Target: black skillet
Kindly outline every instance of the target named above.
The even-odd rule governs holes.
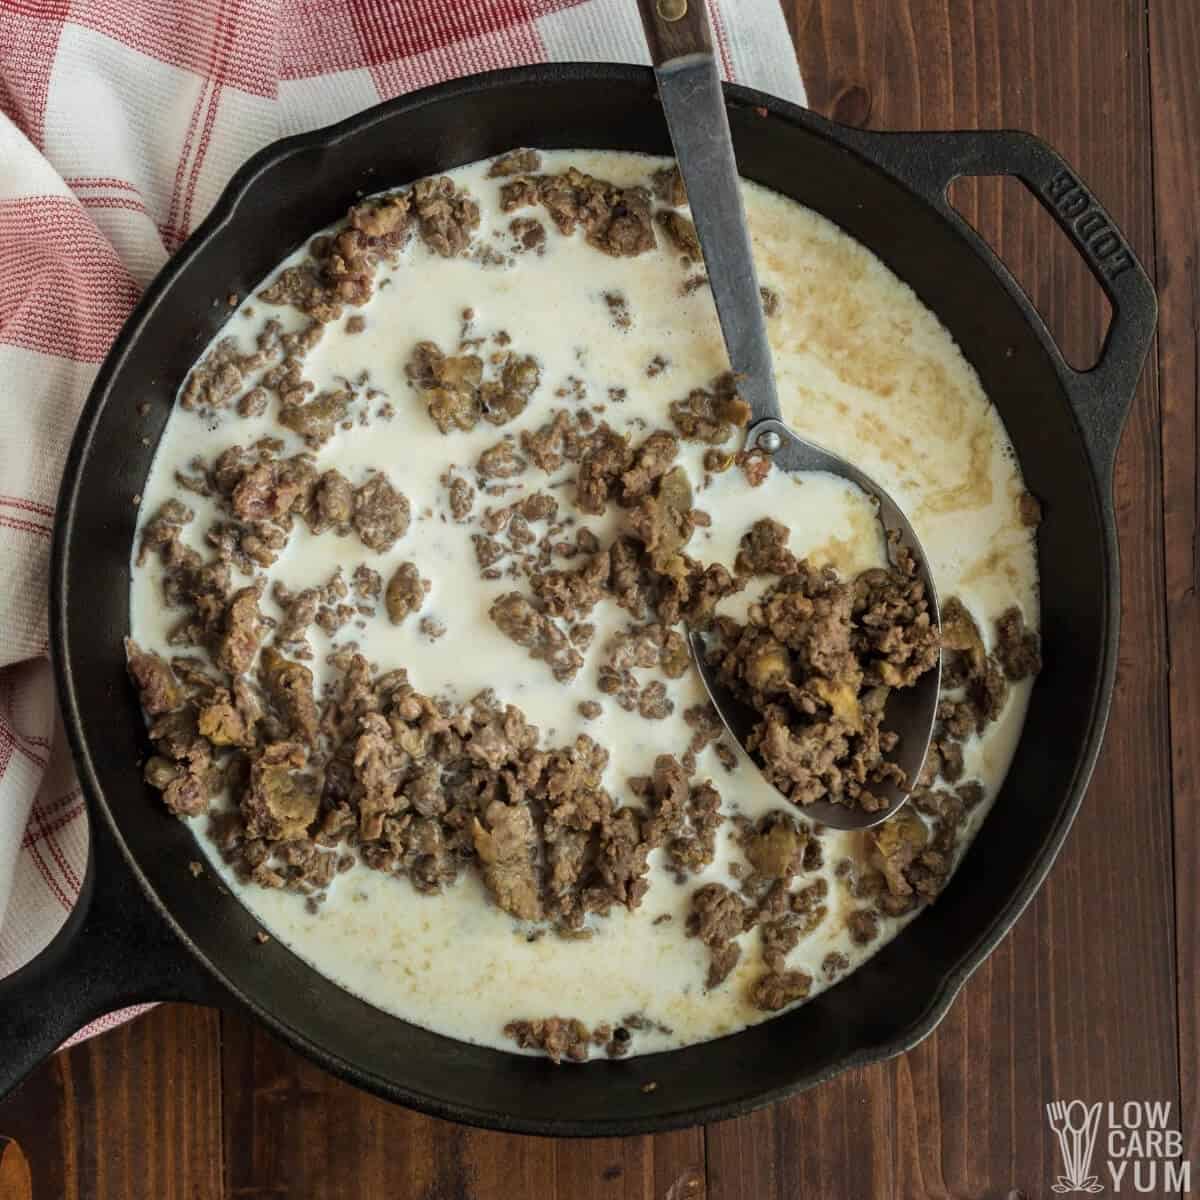
[[[985,827],[942,899],[864,967],[801,1009],[740,1034],[672,1053],[574,1068],[458,1043],[383,1014],[330,983],[279,944],[257,945],[253,918],[209,876],[194,880],[186,865],[198,852],[191,835],[141,782],[137,762],[146,752],[143,723],[122,660],[135,506],[179,382],[225,316],[224,296],[248,289],[311,232],[342,214],[355,197],[520,146],[610,148],[666,153],[670,145],[649,69],[609,65],[551,65],[470,78],[398,99],[332,127],[269,146],[238,172],[211,214],[148,289],[101,369],[74,438],[57,511],[51,592],[52,646],[65,724],[91,811],[92,853],[81,901],[47,951],[0,985],[0,1094],[6,1091],[86,1020],[135,1000],[166,999],[244,1006],[280,1038],[335,1073],[391,1099],[454,1120],[536,1134],[613,1135],[659,1130],[736,1115],[917,1043],[935,1027],[967,977],[1008,930],[1045,875],[1081,802],[1102,739],[1116,664],[1119,605],[1111,474],[1118,438],[1153,330],[1157,306],[1150,282],[1107,215],[1064,162],[1039,140],[1014,132],[876,133],[838,127],[790,104],[738,86],[728,89],[732,130],[742,174],[817,209],[870,248],[919,294],[954,335],[999,408],[1045,516],[1039,539],[1045,663],[1008,781]],[[1112,302],[1113,324],[1097,367],[1081,375],[1068,368],[1034,309],[1000,262],[946,203],[945,188],[958,175],[1015,174],[1042,201],[1083,255]]]

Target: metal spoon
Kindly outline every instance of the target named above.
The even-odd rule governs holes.
[[[913,555],[929,599],[931,620],[940,625],[936,592],[924,551],[909,521],[885,490],[850,462],[796,435],[783,421],[728,122],[704,0],[638,0],[658,88],[700,244],[730,363],[738,379],[738,392],[752,409],[743,447],[770,455],[775,468],[790,472],[825,472],[851,480],[877,503],[879,519]],[[940,662],[912,687],[892,690],[885,714],[887,727],[901,735],[895,760],[910,780],[907,790],[891,783],[874,788],[887,807],[874,812],[823,800],[803,806],[805,816],[838,829],[868,829],[893,815],[905,802],[927,754],[936,714],[941,672]],[[693,632],[690,636],[694,657],[708,694],[727,729],[742,747],[759,716],[720,685],[706,659],[702,638]]]

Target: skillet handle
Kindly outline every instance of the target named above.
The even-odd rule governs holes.
[[[129,1005],[152,1000],[183,1000],[199,1003],[216,1003],[221,993],[215,981],[182,944],[155,909],[137,881],[108,828],[107,818],[89,807],[90,849],[86,874],[78,902],[53,940],[31,962],[0,981],[0,1099],[8,1093],[72,1034],[97,1017]]]
[[[1062,157],[1040,138],[1019,131],[985,131],[880,133],[856,130],[851,140],[861,143],[891,172],[938,209],[1016,288],[1020,287],[988,245],[950,203],[946,195],[949,184],[962,176],[1012,175],[1021,180],[1072,241],[1110,301],[1113,318],[1097,364],[1087,371],[1077,371],[1067,363],[1043,322],[1038,330],[1070,399],[1099,480],[1110,492],[1113,465],[1123,426],[1152,339],[1157,317],[1157,302],[1152,282],[1108,213]]]

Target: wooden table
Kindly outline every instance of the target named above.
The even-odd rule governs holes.
[[[1122,642],[1116,694],[1106,747],[1082,813],[1050,878],[1007,939],[973,977],[937,1032],[905,1057],[848,1074],[789,1102],[736,1121],[655,1137],[600,1141],[550,1141],[474,1131],[391,1107],[329,1078],[237,1017],[172,1005],[53,1059],[0,1108],[0,1133],[16,1140],[0,1167],[0,1195],[46,1198],[262,1198],[426,1200],[644,1198],[732,1200],[1047,1197],[1060,1165],[1042,1104],[1055,1097],[1168,1100],[1190,1154],[1200,1159],[1198,1098],[1200,841],[1195,791],[1200,759],[1200,527],[1197,508],[1198,228],[1200,224],[1200,4],[1187,0],[785,0],[813,108],[840,121],[888,129],[1010,126],[1042,134],[1071,161],[1114,215],[1159,286],[1161,323],[1125,434],[1115,484],[1123,561]],[[1106,302],[1067,243],[1016,183],[958,184],[953,198],[1015,268],[1076,365],[1092,362],[1107,320]]]

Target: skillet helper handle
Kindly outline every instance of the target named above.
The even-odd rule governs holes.
[[[85,877],[78,902],[55,937],[32,961],[0,981],[0,1098],[9,1093],[64,1041],[94,1018],[132,1004],[154,1000],[180,1000],[215,1004],[220,993],[215,982],[179,941],[144,893],[108,829],[106,819],[89,808],[90,849]]]
[[[1068,394],[1099,478],[1110,486],[1117,448],[1133,394],[1152,340],[1157,317],[1157,302],[1153,284],[1111,217],[1067,162],[1039,137],[1018,131],[973,131],[888,134],[858,131],[861,139],[886,167],[932,204],[976,245],[993,264],[1007,274],[998,257],[949,202],[946,190],[955,179],[966,176],[1010,175],[1019,178],[1072,241],[1111,303],[1111,325],[1097,363],[1089,370],[1077,371],[1067,363],[1044,324],[1040,331]]]
[[[638,0],[652,62],[657,67],[672,59],[696,53],[712,54],[711,32],[705,9],[706,0]]]

